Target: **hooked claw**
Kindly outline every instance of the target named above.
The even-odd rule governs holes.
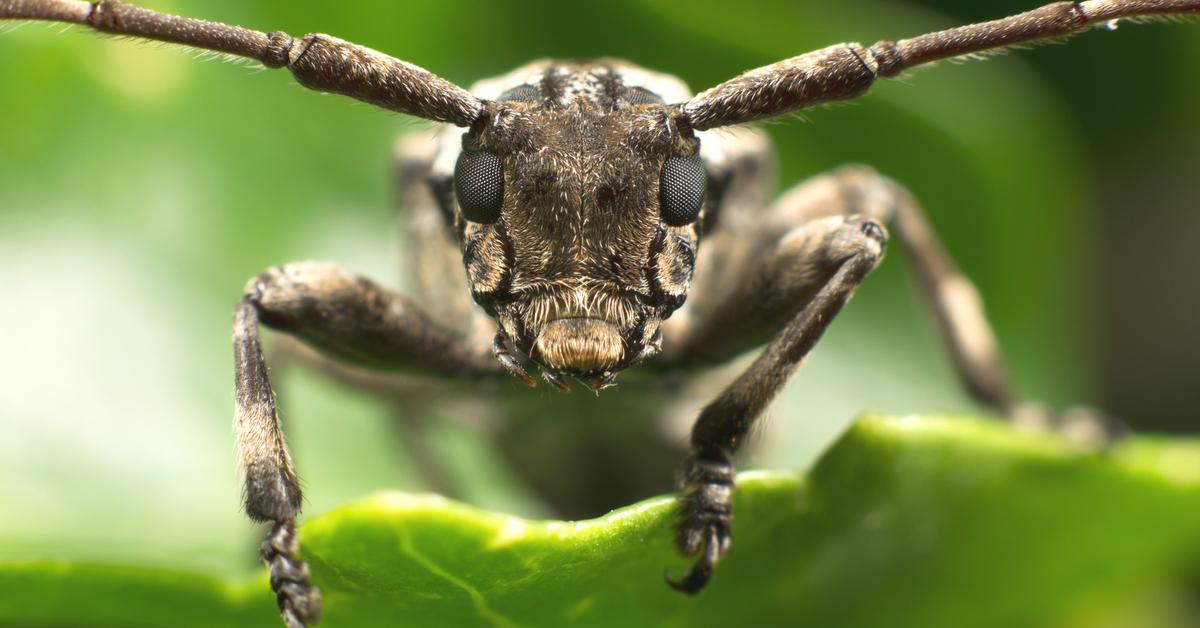
[[[682,578],[676,579],[667,573],[666,578],[671,587],[680,592],[691,595],[698,593],[706,586],[718,561],[728,552],[731,546],[732,496],[734,485],[733,467],[724,456],[715,456],[709,459],[694,457],[685,464],[681,478],[691,489],[680,499],[684,517],[678,529],[677,543],[681,552],[689,556],[699,554],[697,561]]]
[[[681,579],[676,579],[668,573],[665,574],[666,581],[674,590],[690,595],[694,595],[700,592],[707,584],[719,559],[729,548],[731,538],[727,529],[723,530],[716,524],[707,528],[704,536],[702,553],[700,557]]]

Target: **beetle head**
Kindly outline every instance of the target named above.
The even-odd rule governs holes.
[[[698,154],[699,142],[675,107],[666,105],[648,90],[626,85],[612,70],[555,74],[552,68],[537,84],[518,86],[486,104],[485,112],[463,137],[454,177],[455,217],[472,295],[497,321],[513,349],[540,365],[551,378],[570,374],[598,388],[610,383],[615,373],[656,353],[661,345],[660,323],[684,302],[690,284],[698,239],[696,224],[705,196],[705,173]],[[572,82],[586,81],[572,93]]]

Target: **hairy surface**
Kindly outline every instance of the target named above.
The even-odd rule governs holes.
[[[443,141],[432,186],[448,191],[449,165],[460,151],[486,151],[499,155],[504,171],[504,201],[499,220],[484,225],[466,220],[452,194],[442,194],[447,225],[459,238],[472,295],[492,316],[517,351],[549,371],[548,376],[575,375],[595,387],[609,384],[613,374],[658,352],[658,326],[685,300],[699,241],[697,223],[674,227],[664,223],[659,207],[662,164],[672,156],[696,156],[701,141],[655,88],[682,97],[686,88],[622,61],[605,59],[592,62],[538,62],[511,74],[508,81],[484,86],[495,98],[458,144]]]
[[[303,627],[320,617],[320,598],[298,553],[295,523],[302,496],[283,435],[259,340],[260,323],[286,332],[346,364],[474,381],[506,372],[532,384],[526,369],[532,360],[558,386],[570,374],[598,389],[610,385],[618,372],[659,353],[666,332],[680,349],[660,355],[660,363],[681,366],[718,361],[773,337],[752,365],[702,409],[690,435],[691,453],[683,469],[679,548],[698,562],[673,585],[688,594],[700,591],[731,544],[733,457],[769,404],[882,255],[887,236],[882,222],[891,217],[968,390],[1003,414],[1016,417],[1002,360],[973,289],[942,250],[911,195],[890,181],[864,170],[843,170],[785,196],[756,228],[744,211],[763,202],[769,149],[750,132],[702,139],[698,131],[787,115],[815,105],[860,97],[880,77],[894,77],[917,65],[1072,35],[1119,19],[1197,15],[1200,0],[1092,0],[1054,3],[1015,16],[872,45],[838,44],[749,71],[692,98],[680,81],[616,60],[536,62],[469,92],[408,62],[322,34],[300,38],[156,12],[111,0],[0,0],[0,19],[43,19],[83,25],[105,33],[182,44],[253,59],[270,68],[287,68],[304,87],[344,95],[387,109],[469,129],[407,144],[398,167],[401,179],[426,183],[406,190],[423,264],[444,272],[458,242],[466,277],[423,276],[426,308],[330,265],[301,263],[270,270],[252,281],[237,306],[234,329],[236,426],[250,518],[276,522],[262,549],[283,618],[288,626]],[[569,459],[577,470],[590,453],[604,471],[646,438],[627,438],[612,456],[591,439]],[[701,237],[709,239],[708,268],[697,282],[705,298],[664,327],[688,295]],[[463,152],[487,152],[473,187],[456,186],[454,167]],[[665,162],[693,164],[687,176],[663,176]],[[459,205],[455,190],[471,190],[473,223]],[[466,315],[466,293],[487,313]],[[535,446],[540,430],[509,440]],[[683,182],[682,194],[663,194],[670,181]],[[558,465],[537,477],[559,480]],[[700,153],[705,176],[694,170]],[[667,221],[660,202],[669,197]],[[491,355],[480,348],[490,336]]]

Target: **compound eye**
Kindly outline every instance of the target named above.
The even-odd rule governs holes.
[[[496,154],[486,151],[463,151],[459,156],[455,167],[454,180],[455,192],[464,217],[471,222],[486,224],[495,223],[500,217],[504,184],[501,160]]]
[[[630,105],[657,104],[665,104],[664,99],[660,96],[649,90],[641,87],[631,87],[625,89],[622,95],[628,101]]]
[[[673,156],[667,159],[662,169],[660,189],[661,217],[666,224],[673,226],[683,226],[694,222],[699,214],[706,190],[706,172],[699,155],[688,157]]]
[[[502,93],[497,99],[498,101],[521,102],[538,102],[543,99],[540,91],[536,86],[527,84],[514,87]]]

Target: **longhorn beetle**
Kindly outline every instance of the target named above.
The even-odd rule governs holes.
[[[734,455],[759,417],[864,278],[881,261],[891,223],[904,246],[969,392],[1004,415],[1016,418],[1019,407],[975,292],[942,249],[915,200],[902,186],[866,168],[843,168],[792,189],[755,221],[744,219],[761,193],[770,153],[764,136],[737,126],[860,96],[876,81],[929,62],[1064,36],[1124,19],[1200,14],[1200,0],[1092,0],[1051,4],[1016,16],[895,41],[839,44],[754,69],[692,97],[679,81],[620,60],[538,61],[467,91],[414,65],[327,35],[290,36],[163,14],[116,1],[0,0],[0,19],[51,20],[84,25],[105,33],[183,44],[252,59],[270,68],[287,68],[301,85],[444,124],[436,130],[404,141],[398,167],[419,256],[428,263],[460,257],[466,274],[428,292],[429,300],[411,301],[330,264],[306,262],[269,269],[251,280],[235,310],[234,336],[237,443],[245,473],[247,515],[274,524],[261,548],[285,623],[299,627],[318,620],[321,599],[297,553],[301,494],[280,426],[259,340],[260,324],[285,332],[322,354],[325,368],[338,371],[349,365],[387,370],[416,370],[475,382],[509,375],[533,387],[535,374],[565,390],[571,378],[598,392],[613,385],[621,371],[643,363],[649,368],[713,365],[766,342],[762,355],[699,413],[681,474],[682,513],[677,536],[681,552],[698,557],[692,569],[669,584],[691,595],[703,589],[719,559],[729,551]],[[468,294],[479,309],[460,308]]]

